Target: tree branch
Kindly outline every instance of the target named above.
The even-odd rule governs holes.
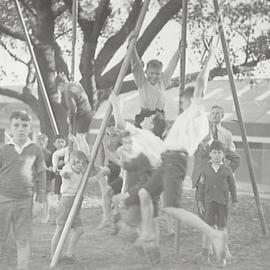
[[[38,101],[34,96],[30,94],[20,93],[16,91],[6,88],[0,87],[0,95],[2,95],[10,97],[21,101],[25,103],[29,106],[30,106],[34,113],[39,117],[39,108]]]
[[[111,13],[111,8],[109,7],[110,1],[111,0],[101,0],[97,9],[96,8],[95,21],[91,35],[92,35],[92,39],[97,43],[97,41],[103,28],[106,21],[108,17]]]
[[[15,30],[14,28],[1,24],[0,25],[0,32],[1,32],[7,35],[13,37],[11,38],[22,40],[20,41],[25,41],[25,38],[23,32],[17,29]]]
[[[24,64],[27,65],[27,62],[24,61],[15,54],[12,52],[11,51],[0,39],[0,44],[8,53],[13,59],[14,57],[14,60]]]
[[[139,56],[143,55],[147,48],[159,32],[174,15],[180,10],[182,6],[182,2],[178,0],[171,0],[160,9],[158,13],[147,27],[140,38],[137,43],[137,49]],[[121,67],[123,59],[122,58],[121,62],[116,65],[102,76],[97,77],[98,84],[101,88],[106,89],[113,85],[114,81],[115,81]],[[126,73],[129,74],[130,70]]]
[[[140,10],[142,6],[142,1],[140,0],[135,0],[133,4],[133,7],[126,21],[119,31],[114,35],[109,38],[106,42],[103,47],[100,51],[95,61],[96,75],[98,77],[100,76],[114,55],[124,42],[126,39],[129,33],[133,29],[137,19],[139,15]]]

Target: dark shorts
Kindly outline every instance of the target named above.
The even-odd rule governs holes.
[[[123,182],[122,176],[121,178],[120,176],[114,179],[115,180],[110,180],[108,183],[108,185],[112,188],[114,195],[121,193]]]
[[[168,151],[162,154],[162,162],[161,166],[154,171],[148,182],[144,185],[144,189],[146,189],[153,199],[160,196],[161,192],[163,192],[164,207],[180,207],[181,203],[182,189],[182,182],[184,179],[186,173],[187,163],[187,157],[186,153],[179,151]]]
[[[56,224],[60,226],[66,225],[65,224],[68,217],[74,201],[75,197],[76,196],[62,196],[59,202],[58,206],[56,210]],[[83,199],[83,197],[80,202],[77,210],[75,214],[73,222],[71,226],[73,228],[82,226],[82,221],[80,215],[80,210],[82,205]]]
[[[136,186],[134,185],[128,189],[128,192],[130,196],[125,200],[125,203],[127,207],[134,206],[138,206],[140,205],[140,201],[138,193],[141,188],[142,187]],[[154,196],[156,197],[152,198],[153,204],[153,209],[154,211],[153,216],[156,217],[158,216],[158,212],[159,198],[158,196]]]
[[[32,198],[16,199],[0,195],[0,241],[6,241],[9,234],[10,227],[12,226],[14,234],[16,240],[30,240],[32,235],[32,210],[33,200]]]
[[[110,170],[110,175],[108,178],[108,185],[112,188],[114,195],[121,193],[123,183],[123,179],[119,175],[121,171],[121,167],[116,164],[112,162],[111,161],[108,165],[108,167]]]
[[[228,213],[228,206],[226,205],[221,204],[214,201],[205,204],[205,210],[204,219],[207,224],[211,226],[217,225],[219,229],[220,228],[225,228],[227,223]]]
[[[62,177],[58,174],[55,175],[54,191],[55,194],[61,194],[60,191],[62,183]]]
[[[79,115],[76,117],[75,128],[76,133],[88,133],[93,116],[93,115],[92,111],[89,111],[89,112],[82,115]]]

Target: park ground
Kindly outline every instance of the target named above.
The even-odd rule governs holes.
[[[130,244],[122,238],[114,236],[110,236],[109,231],[97,231],[97,227],[100,221],[101,215],[100,200],[92,195],[86,198],[82,212],[85,233],[78,245],[77,255],[79,262],[73,265],[59,265],[53,269],[58,270],[144,270],[151,269],[147,263],[146,259],[140,256],[135,252]],[[234,257],[227,265],[224,269],[231,270],[266,270],[270,269],[270,236],[262,236],[260,222],[257,213],[255,201],[251,194],[240,194],[238,207],[235,211],[230,213],[230,218],[228,224],[231,251]],[[180,253],[177,255],[174,245],[174,238],[169,235],[165,229],[165,223],[163,214],[161,214],[159,221],[161,228],[161,251],[162,259],[160,265],[154,268],[158,270],[177,270],[181,269],[186,270],[214,270],[218,268],[201,262],[200,257],[196,256],[200,251],[201,239],[201,233],[181,223],[180,246]],[[35,223],[34,237],[32,242],[30,270],[48,270],[50,261],[49,256],[49,250],[50,242],[55,226],[55,225]],[[6,246],[0,265],[0,270],[11,270],[16,269],[16,251],[14,242],[11,237]],[[183,206],[187,210],[195,211],[193,191],[189,189],[184,191]],[[269,226],[270,220],[270,199],[264,197],[261,200],[265,215],[266,222]]]

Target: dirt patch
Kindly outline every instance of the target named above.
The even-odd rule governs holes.
[[[110,236],[108,231],[96,231],[101,217],[101,208],[97,199],[93,198],[86,201],[85,206],[91,208],[84,208],[82,213],[85,232],[78,246],[77,255],[80,261],[77,265],[61,265],[55,268],[57,270],[73,270],[77,269],[98,270],[139,270],[150,269],[145,258],[139,256],[134,250],[130,244],[118,237]],[[231,213],[228,226],[231,251],[234,257],[232,261],[227,265],[225,269],[232,270],[266,270],[270,269],[270,242],[268,236],[261,236],[261,230],[254,199],[246,195],[239,196],[240,202],[236,211]],[[174,246],[174,238],[169,236],[165,229],[164,217],[162,214],[159,221],[161,226],[161,250],[162,260],[160,265],[154,269],[162,269],[171,270],[175,269],[194,270],[211,270],[216,268],[206,264],[202,264],[200,259],[195,255],[201,251],[201,233],[183,224],[182,223],[180,239],[181,247],[180,254],[176,254]],[[36,224],[34,236],[32,243],[32,253],[30,265],[30,270],[48,270],[50,261],[49,258],[50,242],[54,229],[54,225],[44,224]],[[4,249],[4,253],[1,259],[0,266],[0,270],[9,270],[16,269],[16,250],[14,241],[11,236]],[[189,191],[185,191],[183,208],[195,211],[194,204],[193,192]],[[270,208],[270,200],[265,198],[262,202],[265,212],[266,223],[269,224],[270,218],[270,213],[266,210]]]

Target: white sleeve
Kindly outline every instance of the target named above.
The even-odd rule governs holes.
[[[55,151],[52,156],[52,162],[53,168],[56,168],[58,164],[59,158],[64,157],[66,155],[68,148],[66,147]]]

